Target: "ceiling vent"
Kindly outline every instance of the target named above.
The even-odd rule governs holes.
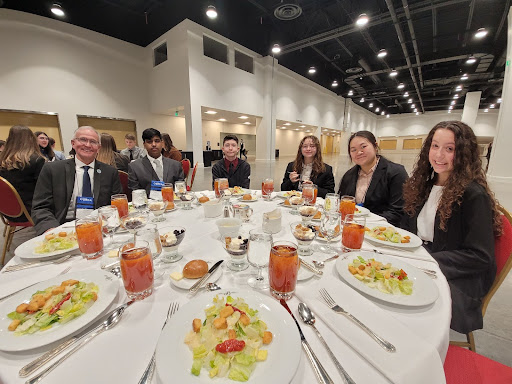
[[[363,69],[360,67],[351,67],[353,68],[349,68],[344,71],[347,73],[352,74],[361,72]]]
[[[279,6],[274,10],[274,14],[276,18],[286,21],[295,19],[299,17],[302,13],[302,9],[299,5],[295,4],[283,4]]]

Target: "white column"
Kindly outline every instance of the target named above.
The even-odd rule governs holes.
[[[276,115],[275,98],[274,96],[277,85],[277,78],[273,71],[277,71],[277,60],[269,56],[263,59],[264,71],[264,112],[261,120],[256,129],[256,161],[275,161],[275,149],[276,141],[275,137],[276,127]],[[275,60],[274,65],[273,64],[272,60]]]
[[[508,63],[512,56],[512,12],[509,11],[508,18],[507,45],[507,61],[502,92],[502,102],[500,108],[495,137],[488,170],[487,178],[501,205],[503,205],[507,210],[512,211],[512,171],[510,165],[510,149],[512,145],[512,131],[510,127],[512,124],[512,74],[510,66]]]
[[[479,108],[480,101],[481,97],[481,91],[476,91],[472,92],[468,92],[466,95],[461,121],[465,123],[471,127],[474,127]]]

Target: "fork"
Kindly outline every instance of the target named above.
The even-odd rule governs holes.
[[[139,384],[147,384],[151,382],[155,369],[155,365],[156,347],[155,350],[150,361],[138,383]],[[179,304],[175,302],[172,302],[169,307],[166,319],[162,328],[163,331],[169,319],[176,313],[179,308]]]
[[[335,312],[344,315],[354,322],[360,327],[378,343],[384,349],[389,352],[396,352],[396,348],[392,344],[381,337],[374,332],[370,329],[364,324],[351,314],[338,305],[336,303],[325,289],[323,288],[319,290],[319,291],[323,299],[329,308]]]
[[[14,265],[4,268],[3,273],[13,272],[39,266],[53,264],[59,264],[64,262],[71,258],[73,255],[69,254],[69,255],[64,256],[54,260],[46,262],[37,261]]]

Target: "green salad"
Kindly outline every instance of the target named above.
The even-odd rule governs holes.
[[[400,243],[404,244],[410,242],[410,236],[407,235],[403,236],[393,227],[389,227],[377,226],[369,231],[369,236],[377,239],[382,241],[386,241],[394,243]]]
[[[229,296],[225,298],[216,296],[213,300],[213,305],[205,309],[205,320],[193,319],[193,330],[186,335],[185,342],[193,354],[193,362],[191,370],[192,375],[199,376],[202,369],[207,369],[210,378],[217,377],[226,377],[235,381],[247,381],[256,367],[257,363],[266,360],[268,351],[264,349],[272,340],[273,334],[268,331],[265,323],[259,319],[257,310],[251,309],[243,299]]]
[[[370,259],[366,260],[359,255],[353,262],[348,265],[348,269],[353,276],[371,288],[375,288],[384,293],[398,295],[411,295],[413,291],[413,282],[408,277],[405,271],[392,266],[391,263],[384,264],[374,259]]]
[[[42,291],[37,291],[32,295],[29,303],[22,303],[12,312],[7,315],[12,321],[8,328],[9,331],[13,331],[16,336],[31,334],[51,328],[54,323],[66,323],[84,314],[97,300],[99,288],[95,283],[87,283],[76,280],[66,280],[60,285],[51,286]]]
[[[33,253],[40,254],[45,254],[63,250],[68,250],[78,246],[75,232],[71,232],[69,233],[65,232],[61,232],[57,234],[50,234],[46,235],[44,241],[36,246]]]

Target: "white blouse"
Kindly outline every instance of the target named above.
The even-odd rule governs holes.
[[[423,240],[427,241],[432,242],[434,237],[434,230],[435,220],[437,209],[443,190],[443,186],[438,186],[434,185],[430,193],[429,197],[427,201],[420,212],[417,219],[417,235]]]

